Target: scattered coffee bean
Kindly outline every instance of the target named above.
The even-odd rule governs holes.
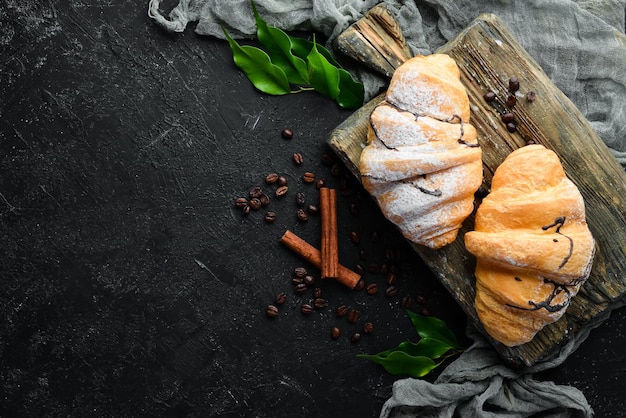
[[[361,249],[360,251],[359,249],[359,258],[364,261],[367,259],[367,255],[365,251],[366,250]]]
[[[315,298],[313,304],[314,302],[314,307],[317,309],[321,309],[328,306],[328,303],[326,299],[322,298]]]
[[[385,277],[385,278],[387,285],[391,286],[395,285],[397,276],[396,274],[392,272],[388,272]]]
[[[276,197],[281,197],[287,194],[288,190],[288,186],[284,185],[277,188],[275,192]]]
[[[386,249],[385,252],[385,258],[387,261],[391,261],[395,260],[395,253],[393,249]]]
[[[377,263],[370,263],[368,266],[368,270],[370,273],[374,273],[374,274],[382,272],[381,271],[381,265]]]
[[[520,89],[520,83],[517,77],[511,77],[509,80],[509,89],[514,92]]]
[[[509,107],[513,107],[516,105],[517,101],[516,97],[512,95],[509,95],[506,100],[506,105]]]
[[[268,195],[264,193],[262,193],[259,197],[258,199],[260,200],[262,206],[266,206],[270,203],[270,199]]]
[[[495,92],[491,91],[489,91],[483,95],[484,99],[487,102],[491,102],[495,100],[496,96]]]
[[[421,305],[425,305],[427,302],[426,296],[419,294],[416,297],[416,302]]]
[[[299,166],[303,164],[304,160],[303,156],[299,153],[294,153],[292,157],[293,160],[295,164]]]
[[[319,188],[325,187],[325,183],[324,179],[320,179],[318,180],[317,180],[315,185],[316,189],[321,189]]]
[[[292,283],[295,285],[302,284],[304,283],[304,281],[303,277],[293,277],[292,279]]]
[[[382,263],[379,268],[379,273],[385,274],[388,273],[390,268],[388,263]]]
[[[308,315],[312,313],[313,311],[313,307],[309,304],[302,304],[301,307],[301,311],[303,314]]]
[[[307,206],[307,212],[312,215],[318,215],[320,212],[319,206],[312,204],[311,204]]]
[[[336,315],[339,317],[341,317],[346,316],[349,310],[347,306],[345,305],[340,305],[340,306],[336,308]]]
[[[322,296],[322,289],[318,287],[317,287],[313,289],[313,297],[316,298],[321,298]]]
[[[306,222],[308,219],[308,215],[306,211],[302,209],[298,209],[296,213],[296,214],[298,221],[302,222]]]
[[[306,183],[313,183],[315,180],[315,174],[311,172],[305,172],[302,177],[303,181]]]
[[[510,122],[506,124],[507,131],[511,132],[509,133],[514,133],[517,129],[517,125],[513,122]]]
[[[349,238],[350,240],[353,244],[358,245],[360,242],[360,238],[358,233],[354,231],[352,231],[351,233],[350,231]]]
[[[294,293],[298,295],[302,295],[306,293],[307,289],[307,287],[304,283],[300,283],[296,285],[294,289]]]
[[[306,200],[305,198],[305,194],[301,192],[297,192],[296,195],[295,200],[295,204],[298,206],[302,206],[304,205]]]
[[[315,277],[315,276],[307,274],[308,275],[305,275],[303,279],[303,283],[308,287],[309,287],[313,286],[316,282],[317,281]]]
[[[266,315],[269,317],[273,318],[278,316],[279,312],[278,308],[274,305],[268,305],[267,309],[266,310]]]
[[[286,301],[287,297],[287,296],[285,292],[281,292],[276,295],[275,302],[276,304],[281,305]]]
[[[530,102],[531,102],[535,101],[536,97],[536,93],[533,91],[528,91],[526,95],[526,100]]]
[[[368,295],[374,295],[378,293],[378,285],[375,283],[371,283],[366,287],[366,291]]]
[[[406,295],[401,299],[400,304],[402,308],[408,309],[412,306],[413,298],[412,300],[411,296]]]
[[[248,201],[246,198],[240,197],[235,200],[235,207],[243,209],[247,204],[248,206]]]
[[[360,264],[356,264],[354,268],[354,272],[362,276],[365,274],[365,270],[363,266]]]
[[[359,342],[361,338],[361,334],[357,332],[354,332],[351,337],[350,339],[352,343],[357,343]]]
[[[331,328],[331,337],[334,341],[335,340],[339,338],[341,334],[341,330],[337,327],[335,326]]]
[[[431,316],[431,312],[429,308],[427,307],[422,307],[420,311],[420,314],[424,316]]]
[[[252,210],[259,210],[262,205],[262,204],[259,198],[258,198],[255,197],[250,199],[249,204]]]
[[[282,137],[285,139],[292,139],[294,134],[292,129],[288,128],[284,128],[281,133]]]
[[[259,186],[253,186],[249,191],[249,197],[252,198],[258,198],[263,192],[261,187]]]
[[[348,322],[353,323],[359,322],[358,321],[360,317],[360,312],[357,310],[353,309],[349,309],[347,316]]]
[[[288,178],[284,176],[280,175],[277,180],[277,184],[280,186],[284,186],[288,185]]]
[[[374,331],[374,327],[373,323],[369,322],[366,322],[363,327],[363,333],[369,335],[371,335]]]
[[[354,288],[354,290],[359,291],[364,289],[365,287],[365,282],[361,277],[357,283]]]
[[[501,119],[504,123],[508,123],[514,121],[515,117],[515,115],[511,112],[507,112],[502,115]]]
[[[349,213],[354,216],[358,216],[359,212],[359,209],[357,204],[355,203],[350,203],[349,208]]]
[[[274,223],[277,217],[276,213],[272,211],[268,211],[267,213],[266,211],[264,218],[265,222],[270,223]]]
[[[265,182],[268,184],[273,184],[277,182],[279,177],[280,176],[276,173],[270,173],[266,175]]]
[[[293,272],[293,276],[303,278],[308,275],[308,271],[303,267],[296,267]]]
[[[392,298],[396,296],[398,292],[398,290],[396,286],[389,286],[386,290],[385,294],[386,294],[387,297]]]
[[[249,204],[248,204],[244,206],[242,210],[242,214],[245,216],[249,214],[251,210],[251,208]]]

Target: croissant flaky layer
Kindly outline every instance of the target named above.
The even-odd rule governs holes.
[[[508,346],[515,346],[528,342],[546,325],[556,321],[564,314],[572,299],[589,276],[595,251],[595,242],[586,222],[584,201],[577,187],[567,178],[557,154],[540,145],[529,145],[511,153],[494,173],[491,192],[483,201],[476,212],[475,230],[465,234],[466,249],[477,257],[476,278],[476,310],[485,329],[492,337]]]
[[[460,80],[460,72],[453,59],[443,53],[411,58],[397,69],[391,81],[385,100],[371,112],[367,145],[361,154],[360,169],[363,185],[376,199],[384,215],[397,226],[406,238],[415,243],[433,248],[440,248],[454,241],[463,222],[473,210],[474,194],[482,182],[482,161],[475,128],[468,123],[470,113],[468,96]]]

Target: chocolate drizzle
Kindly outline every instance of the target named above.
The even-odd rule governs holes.
[[[467,142],[463,139],[464,135],[464,122],[459,116],[455,115],[448,121],[451,122],[455,119],[459,119],[460,129],[460,136],[457,141],[459,143],[467,146],[473,148],[479,147],[479,143],[469,143]]]
[[[565,308],[569,305],[572,295],[569,286],[575,286],[575,284],[568,284],[570,285],[560,284],[544,278],[544,282],[555,286],[549,296],[544,301],[537,302],[530,300],[528,303],[529,307],[525,307],[508,304],[505,306],[527,311],[536,311],[543,308],[550,312],[557,312]],[[563,293],[566,298],[564,302],[559,304],[552,304],[555,298]]]
[[[561,227],[563,226],[566,220],[566,216],[561,216],[556,218],[554,222],[550,225],[542,226],[542,230],[546,231],[547,230],[556,226],[556,233],[563,236],[568,239],[569,243],[569,249],[568,254],[564,258],[560,265],[559,264],[558,269],[562,268],[569,260],[573,253],[573,242],[572,238],[560,232]],[[554,242],[558,242],[557,240],[553,240]]]

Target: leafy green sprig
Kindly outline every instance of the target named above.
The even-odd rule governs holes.
[[[259,14],[253,1],[251,1],[257,29],[257,38],[267,51],[248,45],[240,45],[222,28],[231,49],[236,66],[241,69],[250,81],[258,90],[271,95],[282,95],[313,90],[336,101],[342,108],[355,109],[361,106],[364,100],[364,85],[353,79],[351,75],[336,62],[328,50],[321,45],[317,44],[314,37],[313,42],[300,38],[290,36],[280,29],[267,24]]]
[[[420,338],[419,342],[404,341],[396,347],[374,355],[362,354],[356,357],[369,359],[383,366],[386,371],[393,375],[405,375],[415,378],[423,377],[440,365],[447,359],[460,353],[465,350],[459,345],[454,334],[443,321],[438,318],[420,315],[409,310],[405,310],[409,316],[412,323]]]

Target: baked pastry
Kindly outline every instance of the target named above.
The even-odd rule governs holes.
[[[371,113],[367,144],[361,155],[359,169],[364,187],[376,200],[384,215],[397,226],[406,238],[415,243],[437,249],[454,241],[463,222],[473,210],[474,194],[482,182],[482,161],[475,128],[469,124],[470,112],[468,95],[460,80],[460,72],[454,60],[445,54],[435,54],[427,56],[417,56],[405,62],[395,71],[385,98]]]
[[[595,251],[595,242],[586,222],[584,201],[578,189],[566,176],[557,154],[540,145],[529,145],[512,152],[496,170],[492,180],[491,192],[478,207],[475,218],[475,230],[465,234],[466,249],[476,257],[476,294],[475,305],[478,316],[488,334],[509,347],[529,342],[544,326],[557,320],[564,314],[572,299],[589,276]]]

